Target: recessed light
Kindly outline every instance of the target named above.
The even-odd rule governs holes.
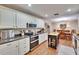
[[[67,9],[68,12],[72,11],[70,10],[72,9]]]
[[[32,4],[28,4],[28,5],[30,8]]]
[[[46,15],[45,13],[45,17],[48,17],[47,13]]]

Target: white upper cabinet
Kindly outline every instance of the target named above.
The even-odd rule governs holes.
[[[25,14],[18,12],[16,14],[17,19],[16,23],[17,22],[16,26],[19,28],[26,28],[26,24],[27,16]]]
[[[44,21],[40,19],[30,15],[22,13],[22,12],[17,11],[13,9],[8,8],[6,7],[0,6],[0,28],[26,28],[26,23],[28,23],[37,24],[37,28],[44,28]]]
[[[29,23],[36,24],[36,18],[34,16],[28,15],[26,14],[27,17],[26,22]]]
[[[37,19],[37,28],[44,28],[45,26],[45,24],[43,20],[39,19]]]
[[[0,28],[13,28],[15,25],[15,14],[14,10],[0,6]]]

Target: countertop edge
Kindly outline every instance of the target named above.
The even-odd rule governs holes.
[[[8,43],[19,40],[26,38],[30,38],[30,36],[28,36],[25,35],[20,37],[15,38],[17,37],[12,38],[8,38],[10,39],[6,41],[4,42],[5,41],[0,42],[0,45]],[[31,36],[41,35],[40,34],[48,33],[46,32],[42,33],[41,33],[34,35]],[[10,41],[8,41],[11,39],[15,39]]]

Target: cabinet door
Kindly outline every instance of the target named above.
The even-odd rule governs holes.
[[[45,26],[45,24],[43,20],[39,19],[37,19],[37,28],[44,28]]]
[[[44,39],[47,40],[48,38],[48,33],[44,33]]]
[[[7,54],[10,55],[18,55],[18,41],[14,41],[14,42],[9,43],[5,46],[7,46]]]
[[[3,44],[1,45],[0,46],[0,55],[7,55],[7,52],[6,47],[7,49],[6,45],[7,44]]]
[[[42,33],[44,34],[39,34],[39,44],[40,44],[46,40],[47,40],[48,36],[48,34],[46,33]]]
[[[29,52],[30,48],[30,45],[29,38],[27,38],[19,40],[19,54],[22,55],[28,52]]]
[[[30,51],[30,38],[25,38],[26,42],[26,53]]]
[[[13,28],[15,24],[15,13],[12,9],[6,8],[1,7],[0,10],[0,20],[1,22],[0,27],[3,28]]]
[[[25,39],[21,39],[20,41],[19,39],[19,55],[21,55],[25,54],[25,49],[26,45],[25,47],[26,42],[25,44]]]
[[[39,44],[41,44],[42,43],[44,39],[42,38],[44,38],[42,34],[40,34],[39,37]]]
[[[20,28],[26,28],[26,18],[27,18],[25,14],[17,12],[17,27]]]
[[[0,45],[0,54],[3,55],[17,55],[18,53],[18,41],[14,41],[16,42],[7,43],[2,45]]]

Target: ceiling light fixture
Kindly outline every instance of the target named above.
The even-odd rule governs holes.
[[[72,11],[70,10],[72,9],[67,9],[68,12]]]
[[[28,4],[28,5],[30,8],[32,4]]]

